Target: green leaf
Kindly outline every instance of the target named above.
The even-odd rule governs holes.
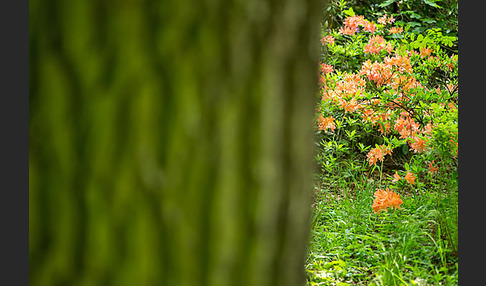
[[[434,0],[424,0],[425,3],[433,7],[440,8],[440,6],[436,4]]]
[[[436,23],[436,21],[432,19],[424,19],[423,21],[430,24],[435,23]]]
[[[411,18],[420,19],[422,18],[420,15],[412,12],[412,14],[410,16]]]
[[[347,10],[343,11],[345,15],[346,14],[348,16],[355,16],[355,13],[352,7],[351,7]]]
[[[381,7],[385,7],[390,5],[396,1],[394,0],[387,0],[382,3],[377,6]]]

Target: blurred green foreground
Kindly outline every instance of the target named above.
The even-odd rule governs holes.
[[[308,235],[312,179],[312,117],[317,88],[318,34],[321,6],[318,0],[258,1],[216,0],[194,1],[125,1],[89,0],[55,1],[30,1],[29,140],[29,265],[30,285],[266,285],[301,285],[305,284],[304,265]]]

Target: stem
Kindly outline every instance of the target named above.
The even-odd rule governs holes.
[[[380,180],[379,181],[381,186],[382,175],[382,171],[383,169],[384,157],[382,161],[381,160],[380,175]]]

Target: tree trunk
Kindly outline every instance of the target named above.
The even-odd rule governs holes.
[[[314,104],[317,94],[318,37],[321,8],[319,0],[255,1],[180,1],[143,1],[30,1],[29,141],[29,268],[31,285],[254,285],[303,285],[305,281],[304,267],[308,235],[312,181]]]

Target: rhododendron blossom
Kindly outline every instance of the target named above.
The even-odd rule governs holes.
[[[394,22],[395,20],[393,16],[391,14],[390,17],[387,17],[387,14],[386,14],[384,15],[377,20],[377,22],[384,25],[386,24],[390,24]]]
[[[368,44],[364,46],[364,52],[367,53],[377,54],[383,49],[387,47],[387,44],[385,40],[382,36],[378,35],[376,35],[371,37],[370,38]]]
[[[327,43],[331,45],[333,45],[335,41],[335,39],[332,35],[328,35],[322,38],[321,39],[321,44],[323,45]]]
[[[392,27],[389,29],[389,33],[392,34],[397,34],[402,32],[403,30],[403,28],[399,27]]]
[[[420,55],[423,57],[430,55],[433,50],[426,47],[424,47],[420,49]]]
[[[413,185],[415,183],[415,179],[416,179],[415,175],[407,170],[407,175],[406,173],[405,179],[406,181]]]
[[[366,21],[363,16],[359,15],[361,16],[355,16],[347,17],[344,22],[344,24],[345,26],[355,30],[357,29],[359,25],[361,25]]]
[[[349,27],[342,27],[339,29],[339,33],[345,35],[354,35],[356,31],[356,30]]]
[[[347,101],[343,99],[340,100],[340,107],[346,111],[344,112],[353,112],[357,110],[360,107],[359,104],[358,105],[356,101],[354,98],[349,101]]]
[[[400,199],[400,195],[394,192],[388,188],[385,189],[387,190],[383,190],[379,189],[374,193],[375,198],[373,203],[372,208],[375,213],[380,213],[380,212],[385,210],[386,212],[387,208],[390,208],[401,209],[400,205],[404,202]]]
[[[382,145],[380,145],[370,150],[368,154],[367,155],[367,159],[370,165],[374,164],[375,166],[377,161],[382,161],[384,160],[384,156],[387,154],[391,155],[392,150],[388,146]]]
[[[386,83],[390,82],[390,81],[392,77],[392,66],[388,64],[375,62],[372,65],[370,59],[362,64],[362,67],[360,73],[362,75],[366,75],[369,80],[371,81],[375,81],[376,82],[378,86],[380,86]]]
[[[365,19],[364,20],[364,16],[360,15],[359,16],[355,16],[347,17],[344,21],[344,26],[340,27],[339,32],[340,33],[344,35],[353,35],[357,32],[359,31],[359,26],[363,27],[363,31],[374,33],[376,29],[376,25],[372,22]]]
[[[372,22],[366,21],[362,23],[362,24],[364,31],[365,31],[369,32],[374,33],[376,29],[376,25]]]
[[[410,58],[405,56],[395,55],[397,56],[391,57],[387,57],[384,59],[384,63],[397,67],[399,72],[404,73],[410,73],[412,72],[412,68]]]
[[[434,166],[434,160],[430,162],[428,166],[429,171],[431,174],[435,174],[433,173],[437,172],[438,168],[437,166]]]
[[[415,122],[413,118],[406,116],[401,115],[395,122],[394,129],[395,130],[400,134],[400,139],[405,139],[408,137],[412,138],[412,137],[420,131],[419,124]]]
[[[330,129],[333,131],[336,128],[334,122],[334,118],[331,116],[325,118],[321,115],[320,115],[317,120],[318,120],[318,125],[319,129],[317,130],[324,130],[329,128]]]
[[[357,83],[353,81],[348,81],[344,80],[336,83],[336,86],[334,90],[338,93],[342,93],[346,95],[354,95],[360,88]]]
[[[324,73],[324,74],[333,72],[334,70],[332,66],[324,63],[322,63],[321,66],[321,72]]]
[[[398,182],[401,178],[396,171],[393,177],[395,178],[392,180],[392,183]]]
[[[420,137],[414,136],[411,140],[410,146],[413,150],[416,153],[420,153],[424,151],[426,147],[426,141]]]

